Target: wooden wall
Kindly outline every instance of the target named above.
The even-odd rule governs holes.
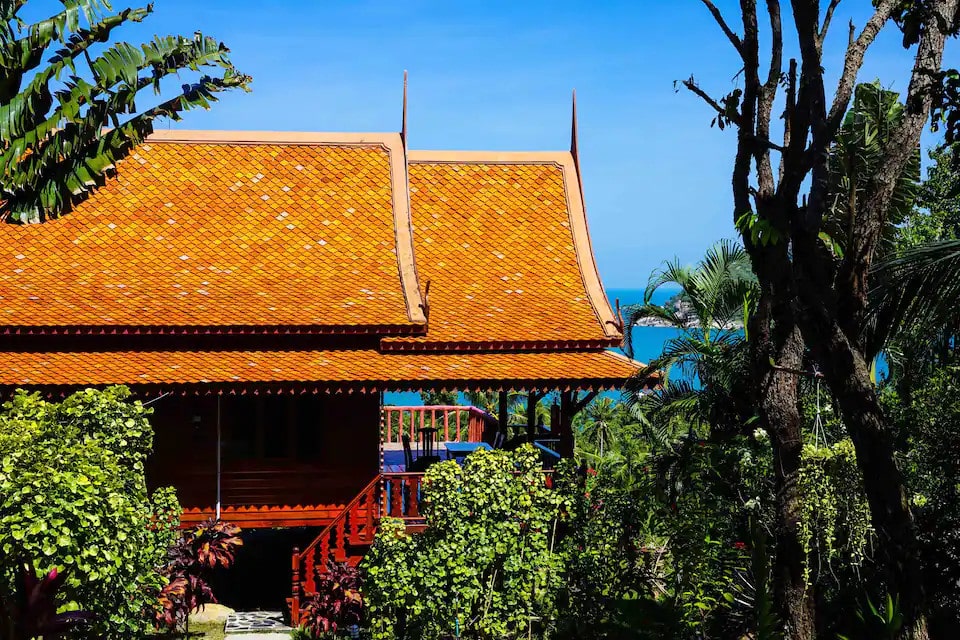
[[[349,395],[255,395],[219,397],[222,460],[221,483],[222,518],[246,527],[323,526],[379,472],[379,394]],[[217,396],[168,396],[155,403],[152,421],[155,431],[154,453],[148,463],[147,477],[151,487],[175,486],[184,512],[183,525],[192,524],[214,515],[216,500],[216,456],[218,404]]]

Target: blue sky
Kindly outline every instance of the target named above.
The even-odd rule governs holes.
[[[651,270],[667,257],[692,262],[716,239],[733,236],[729,176],[733,151],[733,133],[709,129],[710,113],[693,95],[674,92],[673,81],[695,75],[703,86],[719,97],[734,87],[738,65],[732,50],[698,0],[440,2],[372,0],[357,2],[286,0],[267,3],[244,0],[157,0],[153,17],[117,34],[130,41],[149,39],[152,34],[203,32],[226,42],[239,69],[254,76],[253,93],[228,95],[212,111],[192,113],[177,128],[333,131],[399,131],[403,69],[410,71],[408,120],[410,148],[445,149],[551,150],[569,148],[570,89],[577,88],[580,128],[580,151],[587,208],[596,257],[606,285],[612,288],[643,287]],[[901,50],[897,31],[891,29],[877,41],[860,78],[905,90],[912,53]],[[824,58],[831,85],[841,62],[849,18],[862,25],[870,8],[869,0],[847,0],[838,12]],[[718,5],[735,21],[735,2],[719,0]],[[958,64],[956,42],[947,54]]]

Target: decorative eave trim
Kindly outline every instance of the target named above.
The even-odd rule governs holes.
[[[428,339],[411,339],[397,338],[381,341],[380,348],[381,352],[403,352],[407,353],[418,352],[507,352],[530,351],[576,351],[605,349],[619,346],[622,340],[618,337],[599,340],[512,341],[480,341],[466,342],[432,341]]]
[[[613,390],[622,388],[625,382],[624,378],[596,378],[576,380],[548,378],[524,378],[520,379],[501,379],[402,381],[359,381],[326,383],[295,381],[262,383],[250,382],[149,383],[145,384],[116,382],[80,385],[45,385],[29,384],[0,386],[0,397],[8,397],[18,389],[38,391],[48,397],[64,397],[83,388],[101,388],[121,384],[128,386],[135,395],[157,397],[169,395],[179,396],[308,395],[338,395],[371,394],[386,392],[411,392],[431,390],[450,391],[499,391],[503,390],[534,391],[556,390],[565,391]]]
[[[109,326],[99,325],[0,326],[0,335],[182,335],[186,336],[203,335],[381,335],[385,334],[398,335],[419,335],[424,333],[424,325],[420,324],[404,325],[334,325],[330,326],[312,325],[260,325],[144,326],[123,325]]]
[[[395,243],[397,254],[398,270],[408,316],[413,323],[426,324],[425,306],[419,283],[414,253],[413,227],[410,209],[409,182],[407,166],[407,155],[402,134],[387,134],[391,173],[391,187],[394,221]]]
[[[579,171],[572,153],[567,153],[562,164],[568,207],[570,225],[574,248],[586,292],[606,336],[618,344],[622,339],[620,324],[613,311],[603,287],[592,248],[579,176]]]

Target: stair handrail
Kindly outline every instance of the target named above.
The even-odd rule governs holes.
[[[379,499],[375,496],[381,481],[381,475],[377,474],[333,519],[314,539],[310,544],[301,551],[295,547],[292,554],[292,596],[290,605],[291,619],[294,627],[299,623],[299,606],[302,595],[302,567],[305,559],[309,557],[324,540],[329,540],[332,533],[342,521],[346,520],[354,508],[366,497],[370,497],[370,508],[379,510]],[[374,514],[374,521],[379,519],[379,514]],[[313,576],[307,576],[306,580],[311,580]]]

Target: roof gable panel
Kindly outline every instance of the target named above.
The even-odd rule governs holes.
[[[566,344],[602,346],[619,341],[620,336],[597,275],[590,247],[575,168],[569,153],[410,152],[409,159],[411,214],[418,271],[421,284],[430,283],[428,335],[415,338],[398,337],[384,340],[384,348],[480,348]]]

